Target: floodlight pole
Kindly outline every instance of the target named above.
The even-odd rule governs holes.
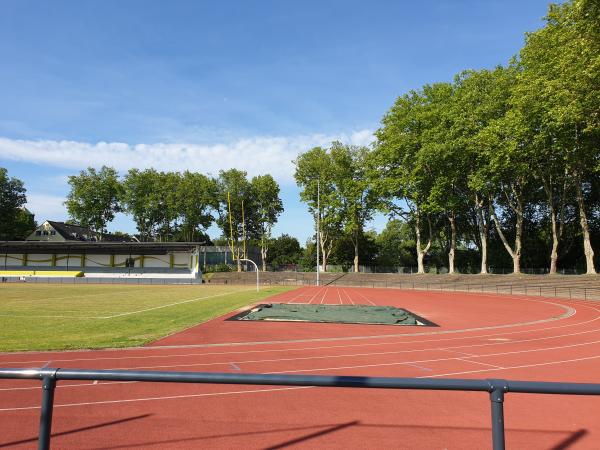
[[[319,286],[320,282],[320,253],[319,255],[320,247],[320,177],[317,181],[317,224],[316,243],[317,249],[316,253],[317,257],[316,280],[316,286]]]
[[[259,272],[257,264],[253,261],[249,259],[241,258],[237,259],[240,261],[244,261],[252,263],[254,265],[256,273],[256,291],[259,292]]]

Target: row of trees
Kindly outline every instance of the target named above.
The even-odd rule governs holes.
[[[316,204],[315,185],[319,179],[324,206],[318,211],[322,225],[322,245],[325,262],[333,247],[332,239],[345,228],[356,242],[375,204],[382,212],[401,217],[413,227],[419,273],[424,271],[424,261],[437,235],[444,234],[448,242],[448,263],[450,273],[454,272],[457,245],[479,248],[481,273],[487,273],[490,235],[499,238],[512,263],[515,274],[521,271],[524,231],[527,223],[547,225],[550,244],[550,273],[555,273],[565,233],[578,234],[582,241],[587,273],[595,273],[590,223],[598,215],[600,156],[600,6],[593,0],[574,0],[561,5],[551,5],[545,27],[527,36],[524,48],[508,65],[490,70],[466,71],[456,76],[453,82],[427,85],[399,97],[384,117],[372,150],[334,144],[328,149],[316,148],[299,156],[296,162],[296,179],[302,190],[302,198],[313,212]],[[359,251],[356,247],[354,265],[358,266]]]
[[[246,172],[235,169],[220,172],[216,179],[196,172],[159,172],[153,169],[142,170],[132,169],[121,178],[114,168],[103,167],[99,170],[91,168],[69,177],[70,192],[65,203],[70,216],[83,226],[88,226],[102,235],[117,213],[122,212],[131,216],[138,230],[138,239],[145,241],[209,241],[206,231],[214,222],[218,225],[238,259],[245,257],[246,242],[251,241],[260,245],[264,261],[266,261],[272,229],[283,209],[279,194],[280,188],[271,175],[261,175],[248,179]],[[242,270],[239,260],[237,269]]]

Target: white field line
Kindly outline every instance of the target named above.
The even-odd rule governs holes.
[[[200,356],[241,355],[252,353],[266,353],[291,352],[358,347],[382,346],[387,345],[402,345],[420,343],[430,343],[471,339],[475,340],[500,334],[486,334],[488,335],[458,337],[439,339],[407,341],[397,341],[377,343],[350,344],[342,345],[305,347],[286,349],[250,350],[223,352],[212,352],[190,353],[163,355],[85,358],[53,359],[54,362],[76,362],[134,360],[157,359]],[[410,353],[424,351],[445,351],[475,358],[479,355],[457,351],[455,349],[482,347],[502,345],[511,345],[521,343],[548,340],[600,332],[600,328],[590,330],[529,339],[513,340],[506,342],[488,342],[480,344],[471,344],[443,347],[436,347],[375,353],[370,352],[365,355]],[[25,361],[10,361],[0,362],[0,364],[25,364],[29,365],[46,361],[47,360],[29,360]],[[533,333],[540,330],[529,330],[517,332],[505,333],[499,335],[526,333]],[[600,320],[600,316],[594,320]],[[563,326],[569,327],[574,325]]]
[[[169,349],[208,348],[241,346],[274,345],[297,343],[320,342],[329,342],[392,338],[441,335],[519,327],[552,322],[566,319],[576,314],[576,310],[568,306],[547,301],[541,301],[525,297],[521,300],[532,302],[545,303],[561,307],[567,312],[559,316],[527,322],[462,329],[412,333],[400,333],[380,335],[351,336],[345,337],[319,338],[295,339],[271,341],[231,342],[208,344],[167,345],[148,347],[133,347],[101,350],[105,352],[141,351],[157,351]],[[389,343],[357,344],[349,344],[342,346],[333,346],[328,348],[375,345],[386,345],[457,340],[538,332],[539,328],[534,330],[526,330],[459,337],[453,337],[445,339],[429,339],[418,341],[394,341]],[[545,331],[549,330],[579,326],[600,320],[600,316],[577,323],[544,328]],[[39,354],[44,355],[58,353],[55,351],[27,351],[19,352],[4,353],[4,355],[16,355],[20,354],[29,355]],[[591,306],[587,303],[571,302],[599,313],[600,309]],[[60,352],[63,354],[87,352],[91,350],[73,350]],[[258,350],[249,350],[246,352],[262,352]],[[282,351],[293,351],[293,349],[286,349]],[[276,350],[264,350],[268,352]]]
[[[98,405],[113,404],[149,401],[179,399],[233,395],[259,393],[305,389],[313,388],[313,386],[298,386],[296,387],[275,388],[267,389],[262,389],[220,392],[171,396],[153,397],[115,400],[106,400],[102,401],[60,404],[55,404],[53,408]],[[28,406],[24,407],[0,408],[0,412],[4,412],[40,409],[40,406]]]
[[[165,345],[159,345],[152,347],[135,347],[100,350],[104,352],[147,351],[174,349],[201,348],[231,347],[236,346],[267,345],[312,342],[339,342],[337,341],[376,339],[453,334],[465,332],[491,330],[546,323],[565,319],[575,315],[576,310],[560,304],[550,303],[564,308],[568,312],[560,316],[529,322],[474,328],[416,333],[406,333],[328,338],[294,339],[279,341],[234,342],[211,344]],[[568,328],[587,324],[600,320],[600,315],[592,319],[581,322],[553,327],[538,328],[533,330],[526,330],[457,337],[409,341],[397,340],[399,341],[338,345],[323,347],[311,347],[295,349],[255,350],[248,350],[236,352],[210,353],[200,353],[196,355],[204,355],[238,353],[256,353],[282,351],[294,351],[318,348],[332,348],[363,347],[375,345],[385,345],[412,344],[424,342],[431,342],[452,341],[497,336],[503,336],[552,330],[560,328]],[[136,356],[121,358],[96,358],[54,359],[54,361],[92,361],[110,359],[131,359],[158,358],[163,355],[150,356]],[[58,352],[44,351],[42,352],[18,352],[4,353],[4,355],[43,355],[54,354]],[[9,361],[2,364],[20,364],[40,362],[41,361]],[[61,352],[61,354],[88,352],[91,350],[74,350]],[[582,303],[580,306],[600,312],[600,309]],[[544,301],[530,300],[534,302],[549,303]],[[582,332],[585,333],[598,331],[596,330]],[[169,357],[172,355],[165,355],[164,357]]]
[[[244,289],[246,290],[233,291],[225,293],[218,294],[207,296],[199,297],[182,301],[154,307],[140,310],[117,314],[114,315],[101,317],[103,319],[109,319],[146,312],[156,310],[188,303],[206,299],[219,297],[226,296],[238,293],[243,292],[253,291],[255,289]]]
[[[122,313],[106,316],[86,316],[64,315],[26,315],[14,314],[10,315],[6,314],[0,314],[0,317],[5,317],[18,318],[22,317],[31,318],[58,318],[81,319],[98,319],[96,320],[110,319],[156,310],[169,307],[207,299],[230,295],[235,293],[252,291],[255,289],[243,289],[245,290],[234,291],[208,296],[198,297],[182,301],[140,310]]]

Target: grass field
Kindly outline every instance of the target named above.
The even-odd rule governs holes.
[[[153,341],[161,337],[208,320],[269,296],[291,289],[287,287],[263,288],[259,294],[249,286],[150,286],[94,285],[26,284],[2,284],[0,288],[0,351],[51,350],[139,346]]]

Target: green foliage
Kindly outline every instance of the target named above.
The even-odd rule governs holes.
[[[299,241],[294,237],[287,234],[283,234],[280,236],[270,240],[267,261],[270,265],[276,268],[279,267],[292,264],[298,264],[303,254]]]
[[[113,168],[104,166],[98,171],[91,167],[75,176],[69,176],[68,182],[71,188],[65,203],[69,215],[81,225],[88,227],[101,234],[105,232],[107,223],[111,222],[114,218],[115,214],[121,210],[119,199],[121,195],[122,187],[119,181],[117,171]]]
[[[24,207],[26,200],[26,191],[22,181],[16,178],[9,178],[7,170],[0,167],[0,240],[19,240],[23,239],[33,231],[36,226],[33,215],[28,212]]]

